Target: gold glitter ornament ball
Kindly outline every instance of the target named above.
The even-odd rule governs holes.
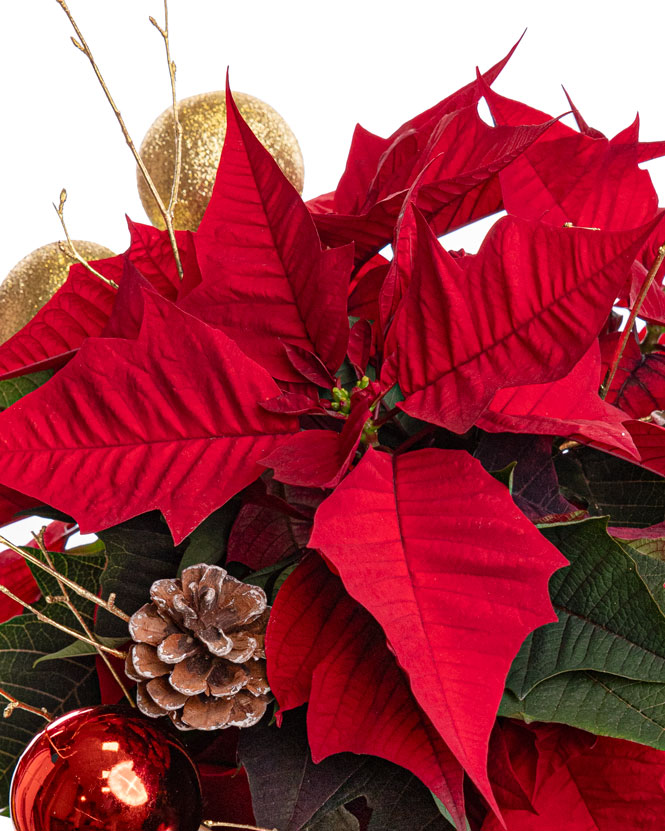
[[[215,91],[186,98],[178,103],[178,113],[183,132],[182,167],[177,201],[174,213],[174,224],[176,229],[193,231],[197,229],[211,196],[226,131],[225,91]],[[271,154],[294,187],[302,194],[304,180],[304,165],[301,151],[295,136],[286,122],[274,109],[262,101],[248,94],[234,92],[234,99],[242,116],[257,137]],[[140,153],[165,205],[169,202],[174,174],[175,156],[173,114],[170,107],[162,113],[151,126],[142,143]],[[141,173],[137,170],[138,188],[143,206],[152,224],[164,230],[163,219]]]
[[[11,270],[0,286],[0,344],[4,342],[26,325],[66,280],[70,266],[76,261],[61,250],[58,241],[38,248],[23,259]],[[75,240],[74,245],[80,254],[87,260],[94,260],[115,256],[108,248],[92,242]]]

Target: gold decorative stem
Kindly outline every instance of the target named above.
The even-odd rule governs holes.
[[[49,554],[44,544],[44,529],[43,527],[38,535],[33,535],[45,560],[54,573],[63,596],[62,601],[72,613],[83,630],[85,635],[94,643],[98,654],[107,667],[111,675],[118,685],[126,699],[132,708],[136,706],[125,685],[120,677],[100,644],[94,636],[83,617],[70,598],[65,585],[60,574],[56,570]]]
[[[60,579],[67,586],[75,592],[86,599],[126,622],[131,618],[115,606],[111,601],[111,596],[107,602],[98,597],[68,578],[60,574],[54,569],[27,551],[18,547],[5,538],[0,535],[0,544],[19,554],[27,561],[39,567],[56,579]]]
[[[114,281],[107,278],[91,266],[89,262],[79,253],[72,240],[68,231],[64,218],[64,206],[67,199],[67,191],[63,188],[60,194],[58,207],[54,202],[53,206],[58,216],[67,240],[67,245],[64,253],[68,254],[76,260],[95,276],[111,287],[117,290],[118,286]],[[64,245],[61,242],[61,251]]]
[[[179,252],[176,244],[172,220],[166,207],[132,139],[121,113],[114,100],[89,47],[65,0],[56,0],[67,16],[76,34],[76,38],[72,37],[73,45],[87,57],[110,105],[118,122],[126,142],[140,170],[164,220],[169,236],[179,277],[183,279],[183,272]]]
[[[48,722],[52,721],[52,717],[45,708],[39,708],[33,707],[20,701],[0,687],[0,696],[4,697],[9,703],[4,709],[3,714],[3,718],[8,718],[15,709],[21,709],[43,718]]]
[[[31,612],[41,621],[54,627],[76,639],[103,650],[107,653],[122,659],[126,657],[124,653],[119,650],[99,644],[78,632],[51,619],[32,606],[21,599],[14,594],[5,586],[0,583],[0,592],[4,594],[27,610]]]

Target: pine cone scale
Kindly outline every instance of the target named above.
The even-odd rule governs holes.
[[[157,653],[160,659],[166,663],[171,664],[179,663],[197,652],[199,648],[199,645],[195,638],[182,632],[177,632],[166,637],[157,647]]]
[[[170,682],[175,690],[188,696],[193,696],[207,691],[208,686],[207,679],[213,668],[212,656],[200,651],[172,667]]]
[[[171,670],[170,666],[159,659],[157,649],[149,644],[139,643],[132,646],[132,662],[134,670],[143,679],[151,679],[159,676],[168,674]]]
[[[188,696],[178,692],[169,684],[167,677],[159,677],[150,681],[146,685],[146,689],[153,701],[165,710],[176,710],[185,705]]]

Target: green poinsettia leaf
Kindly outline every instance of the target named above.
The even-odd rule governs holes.
[[[174,546],[172,537],[158,512],[151,512],[99,533],[106,547],[107,564],[101,579],[102,596],[106,601],[111,594],[115,594],[115,602],[118,608],[130,615],[150,600],[150,588],[153,582],[162,578],[175,578],[188,542]],[[122,637],[127,635],[127,623],[100,608],[95,623],[95,633],[105,637]]]
[[[221,564],[225,561],[228,541],[230,532],[241,506],[241,502],[239,498],[234,498],[212,514],[190,534],[186,548],[178,569],[178,577],[185,568],[201,563],[210,564]]]
[[[562,673],[589,670],[640,681],[657,682],[665,680],[665,617],[637,568],[635,559],[606,532],[606,519],[588,519],[581,522],[551,526],[543,529],[543,534],[569,559],[570,565],[554,574],[549,583],[551,599],[559,621],[538,628],[527,637],[511,667],[506,685],[521,701],[542,681]]]
[[[660,555],[663,551],[665,540],[658,539],[654,540],[644,540],[645,546],[636,545],[634,540],[629,544],[624,541],[620,541],[622,546],[634,561],[639,575],[648,587],[651,594],[661,610],[665,615],[665,562]]]
[[[490,474],[498,481],[506,486],[511,494],[512,496],[513,490],[515,469],[517,465],[517,462],[511,462],[509,465],[499,470],[490,471]]]
[[[50,379],[53,375],[53,371],[42,371],[15,378],[0,381],[0,409],[6,409],[23,397],[36,389]]]
[[[451,828],[454,828],[454,823],[453,819],[448,811],[441,801],[435,794],[432,794],[435,804],[441,815],[446,819],[449,824]],[[470,831],[470,827],[467,820],[466,823],[467,831]]]
[[[283,831],[319,831],[338,816],[338,810],[359,797],[364,797],[372,813],[367,831],[391,831],[408,827],[412,831],[446,831],[449,827],[432,800],[429,791],[416,777],[404,769],[376,757],[348,753],[336,754],[317,764],[313,764],[307,738],[305,710],[301,708],[284,714],[282,727],[264,722],[251,730],[241,732],[238,750],[240,760],[248,773],[254,812],[258,824]]]
[[[356,817],[347,810],[343,805],[338,808],[327,813],[320,819],[308,824],[307,831],[360,831],[360,825]]]
[[[665,682],[661,683],[636,681],[608,674],[581,671],[556,675],[537,685],[524,699],[520,699],[510,690],[505,691],[498,714],[502,716],[530,721],[556,722],[571,725],[596,734],[630,740],[665,751]]]
[[[98,654],[96,648],[92,645],[82,641],[76,640],[54,653],[42,656],[35,661],[35,666],[43,662]],[[97,640],[103,645],[112,648],[121,648],[127,641],[129,637],[121,638],[108,638],[96,636]]]
[[[610,516],[610,525],[630,527],[645,527],[662,522],[665,518],[665,478],[644,468],[586,446],[579,446],[559,455],[555,461],[558,478],[564,496],[572,501],[586,505],[590,514],[594,516]]]

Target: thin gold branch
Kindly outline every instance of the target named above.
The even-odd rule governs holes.
[[[175,239],[172,219],[131,137],[120,111],[115,102],[88,45],[65,0],[56,0],[67,16],[78,38],[72,37],[72,42],[88,59],[118,122],[126,142],[142,174],[164,220],[168,233],[179,277],[183,279],[183,271],[179,253]]]
[[[5,586],[0,583],[0,593],[4,594],[27,610],[33,613],[37,619],[54,627],[76,639],[86,643],[96,648],[98,647],[108,653],[122,659],[126,657],[125,653],[113,648],[97,643],[78,632],[55,621],[45,615],[37,609],[24,601],[18,597]]]
[[[649,290],[654,282],[659,269],[665,258],[665,244],[659,247],[656,257],[646,276],[629,316],[613,357],[612,362],[600,390],[600,398],[605,399],[611,387],[625,350],[628,340],[632,333],[633,326]]]
[[[40,552],[55,575],[59,587],[62,594],[64,603],[74,616],[88,639],[94,643],[98,654],[104,662],[112,676],[118,685],[131,707],[135,707],[135,704],[122,680],[103,649],[101,644],[97,641],[82,615],[71,600],[66,587],[59,572],[55,569],[49,553],[44,543],[44,534],[46,529],[42,528],[38,534],[32,534],[39,548]]]
[[[176,89],[176,65],[171,56],[170,50],[168,0],[164,0],[164,28],[160,27],[154,17],[149,18],[162,37],[164,42],[171,86],[174,127],[175,158],[174,175],[168,209],[167,209],[173,224],[174,211],[177,200],[182,166],[182,139],[183,131],[178,112]]]
[[[61,225],[66,237],[67,244],[60,243],[61,250],[76,260],[95,276],[111,287],[117,290],[118,286],[114,281],[107,278],[91,266],[89,262],[79,253],[72,240],[68,231],[64,218],[64,208],[67,198],[67,191],[63,188],[60,194],[59,203],[57,206],[53,202],[53,206],[60,220]]]
[[[60,574],[54,569],[27,551],[18,547],[5,538],[0,535],[0,544],[19,554],[27,561],[39,567],[56,579],[60,578],[61,581],[75,592],[86,599],[126,622],[130,621],[130,617],[115,606],[115,595],[110,595],[108,600],[105,601],[90,592],[70,579]]]
[[[33,707],[20,701],[0,687],[0,696],[4,697],[9,702],[4,708],[2,713],[4,718],[9,718],[17,708],[41,717],[49,722],[54,719],[45,708],[39,708]]]

